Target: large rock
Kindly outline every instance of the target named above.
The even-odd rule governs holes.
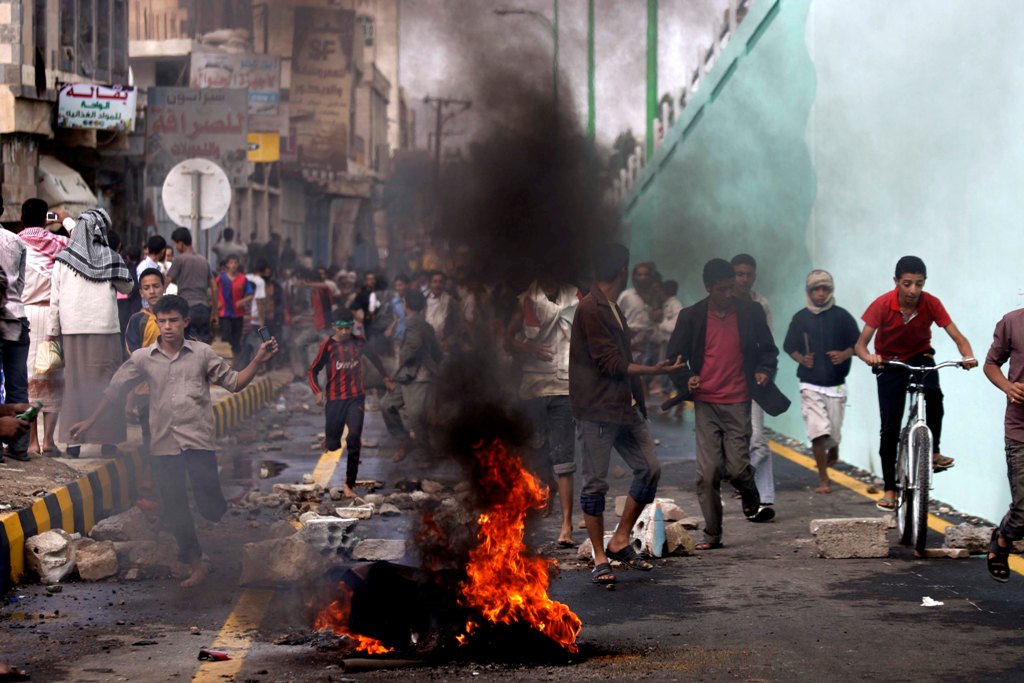
[[[591,541],[588,536],[580,544],[577,549],[577,558],[586,561],[592,561],[594,558],[594,549]],[[605,548],[612,537],[611,533],[605,535],[604,540]]]
[[[90,532],[90,536],[96,541],[107,541],[122,542],[146,540],[152,540],[155,535],[152,525],[142,510],[137,507],[132,507],[126,511],[106,518],[97,523]]]
[[[691,535],[688,533],[686,525],[680,521],[676,521],[665,524],[665,555],[690,555],[694,554],[695,546],[695,542]]]
[[[945,536],[944,547],[949,548],[960,548],[968,550],[972,554],[986,553],[989,545],[994,527],[990,526],[976,526],[963,523],[956,525],[950,525],[945,528]]]
[[[887,557],[889,553],[889,545],[886,533],[888,524],[884,518],[849,518],[813,520],[810,524],[810,532],[815,538],[819,555],[824,558],[834,559]]]
[[[405,554],[406,545],[404,540],[382,539],[365,539],[357,543],[352,552],[353,559],[360,561],[397,561],[402,559]]]
[[[361,505],[363,506],[339,507],[335,508],[335,512],[338,517],[344,520],[361,520],[370,519],[373,515],[373,506],[369,505]]]
[[[59,582],[74,570],[76,561],[76,549],[71,535],[62,529],[53,529],[28,538],[25,542],[26,565],[39,576],[42,583],[50,584]]]
[[[114,576],[118,573],[119,565],[113,541],[102,541],[78,546],[76,558],[79,576],[86,581],[95,581]]]
[[[325,565],[318,551],[296,534],[285,538],[245,544],[242,554],[242,570],[239,582],[241,586],[268,585],[297,582],[320,575],[324,570]]]

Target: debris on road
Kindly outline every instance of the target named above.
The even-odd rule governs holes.
[[[315,548],[295,534],[290,537],[244,544],[242,554],[242,568],[239,584],[244,586],[291,583],[322,574],[324,564],[320,554]]]
[[[994,526],[976,526],[965,523],[946,526],[944,532],[945,536],[944,547],[955,549],[965,549],[971,554],[981,554],[987,552],[992,536]]]
[[[87,581],[97,581],[117,575],[119,568],[118,560],[113,541],[101,541],[88,543],[79,546],[77,550],[77,566],[80,579]]]
[[[201,635],[201,631],[198,626],[192,625],[194,626],[190,626],[189,631],[190,635]]]
[[[46,591],[51,594],[61,593],[63,589],[63,585],[59,584],[52,584],[46,586]]]
[[[226,661],[232,659],[225,651],[212,649],[213,648],[202,648],[199,652],[197,659],[201,661]]]
[[[109,541],[122,542],[153,539],[156,535],[153,525],[142,510],[137,507],[132,507],[124,512],[111,516],[99,521],[90,531],[89,536],[96,541]]]
[[[915,556],[925,558],[938,558],[961,559],[970,557],[970,552],[964,548],[947,548],[925,548],[924,553],[915,551]]]
[[[922,599],[921,607],[932,607],[943,606],[944,602],[935,600],[928,596],[924,596]]]
[[[405,540],[383,539],[366,539],[358,542],[352,552],[353,559],[361,561],[398,561],[404,557],[406,550]]]
[[[887,537],[887,521],[883,518],[841,518],[812,520],[810,524],[810,532],[815,538],[819,556],[830,559],[869,558],[888,557],[890,550]]]

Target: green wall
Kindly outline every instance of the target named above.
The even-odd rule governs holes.
[[[803,305],[803,278],[812,267],[828,268],[837,280],[837,301],[858,318],[873,298],[892,287],[892,268],[900,255],[919,254],[929,266],[928,290],[941,298],[982,359],[1000,315],[1021,305],[1024,277],[1006,254],[1015,247],[1016,219],[1023,209],[1024,149],[1018,122],[1024,119],[1024,98],[1019,93],[1024,17],[992,1],[861,0],[852,3],[823,0],[756,0],[750,13],[622,206],[635,258],[653,258],[663,273],[680,281],[686,304],[702,296],[699,267],[709,258],[748,250],[759,259],[759,287],[771,300],[779,343],[791,316]],[[997,521],[1009,501],[1002,450],[1002,398],[979,371],[947,370],[942,378],[947,399],[943,451],[958,458],[957,468],[936,478],[934,496],[972,513]],[[842,449],[842,459],[877,473],[877,398],[872,374],[855,360]],[[797,405],[768,424],[802,440],[803,426]],[[797,398],[794,362],[780,359],[780,384],[791,397]],[[957,353],[945,332],[937,331],[936,348],[942,360]]]

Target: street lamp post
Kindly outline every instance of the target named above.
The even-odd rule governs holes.
[[[524,15],[529,16],[543,23],[550,32],[553,40],[553,74],[552,78],[553,84],[552,88],[554,104],[557,111],[559,96],[559,0],[553,0],[553,20],[541,12],[517,7],[504,7],[495,9],[494,13],[500,16],[517,15]]]

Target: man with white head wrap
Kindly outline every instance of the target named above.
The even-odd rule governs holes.
[[[815,489],[817,493],[831,493],[828,467],[837,461],[846,396],[845,379],[850,370],[854,347],[859,335],[857,323],[850,313],[834,304],[834,283],[831,275],[825,270],[813,270],[806,278],[806,306],[794,315],[786,335],[783,348],[798,364],[797,373],[800,380],[801,409],[819,472],[820,485]]]

